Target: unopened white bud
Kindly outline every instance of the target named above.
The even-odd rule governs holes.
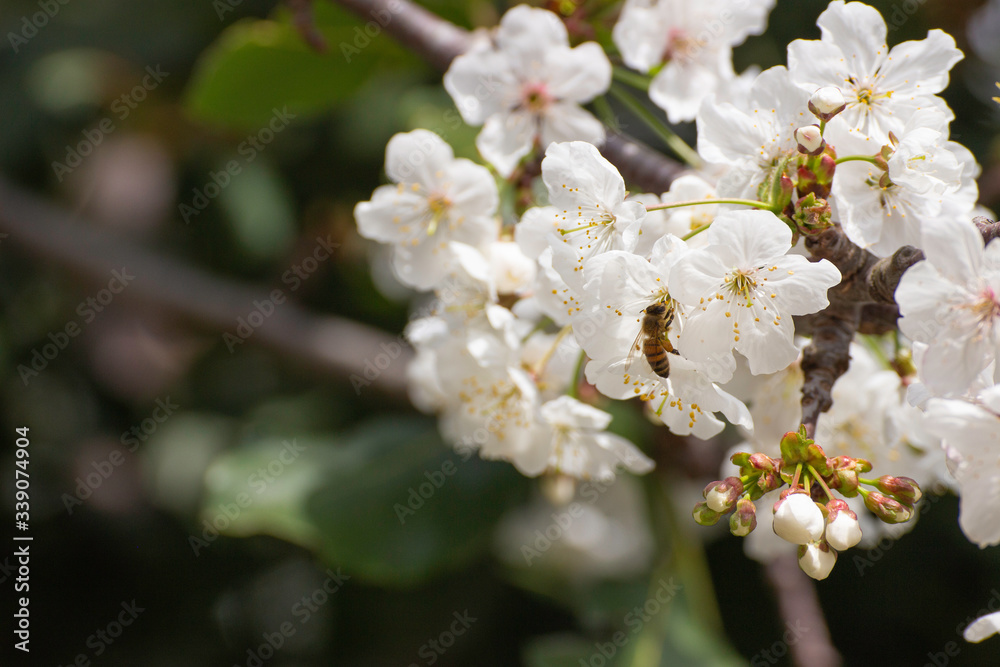
[[[822,135],[818,126],[814,125],[809,125],[795,129],[794,136],[798,144],[798,151],[811,155],[817,155],[822,152],[825,145]]]
[[[857,518],[853,517],[847,512],[843,512],[836,513],[836,517],[827,525],[826,530],[825,537],[830,546],[839,551],[843,551],[857,545],[860,541],[862,536],[862,532]]]
[[[794,544],[806,544],[819,540],[823,534],[825,523],[822,511],[810,497],[802,492],[789,495],[775,505],[773,524],[773,531],[781,538]]]
[[[826,544],[814,542],[799,548],[799,566],[807,575],[816,580],[822,580],[828,577],[837,560],[837,553]]]
[[[839,88],[832,86],[825,86],[816,90],[810,98],[808,106],[811,112],[823,121],[828,121],[846,108],[846,101],[842,92]]]

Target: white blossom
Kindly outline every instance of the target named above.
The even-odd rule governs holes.
[[[515,238],[527,256],[537,258],[554,237],[574,248],[579,254],[581,263],[588,257],[609,250],[632,250],[636,247],[641,223],[646,213],[645,208],[640,202],[626,199],[625,184],[617,169],[601,155],[593,145],[582,142],[550,144],[542,163],[542,178],[548,191],[550,206],[529,209],[515,229]]]
[[[433,288],[450,272],[453,259],[448,249],[451,240],[475,246],[497,237],[499,227],[494,217],[499,203],[495,181],[487,169],[464,158],[456,159],[450,146],[435,134],[424,129],[393,136],[387,145],[385,170],[395,185],[384,185],[375,190],[371,200],[358,203],[354,211],[360,235],[394,246],[392,264],[397,276],[403,283],[424,290]]]
[[[920,364],[920,377],[931,392],[938,395],[962,395],[982,371],[1000,356],[1000,243],[994,242],[984,247],[982,235],[972,223],[958,220],[943,220],[924,230],[924,250],[926,259],[909,268],[901,279],[895,295],[901,313],[900,330],[910,338],[928,345]]]
[[[509,10],[502,19],[492,42],[480,42],[454,60],[444,78],[444,84],[467,124],[483,126],[476,143],[483,157],[493,165],[502,176],[509,176],[522,158],[529,154],[537,141],[543,150],[552,142],[579,140],[599,144],[604,142],[604,126],[580,106],[607,90],[611,79],[611,65],[602,48],[592,41],[570,49],[566,29],[559,17],[548,11],[521,5]]]
[[[849,131],[859,133],[881,143],[887,143],[889,132],[899,130],[912,114],[922,108],[933,107],[948,110],[943,101],[935,95],[947,86],[950,68],[963,57],[952,37],[940,30],[931,30],[925,40],[904,42],[889,49],[886,43],[887,29],[884,20],[877,10],[863,3],[834,0],[816,21],[822,32],[821,40],[796,40],[788,46],[788,67],[794,81],[811,92],[822,86],[838,86],[846,98],[847,107],[831,125],[831,129],[840,124]]]
[[[983,547],[1000,544],[1000,384],[980,392],[976,404],[950,399],[930,399],[926,408],[928,428],[942,438],[949,460],[949,466],[960,490],[960,510],[959,523],[966,536],[973,542]]]
[[[719,216],[708,230],[708,247],[691,251],[678,260],[670,275],[671,294],[677,301],[692,307],[678,342],[687,357],[695,361],[704,361],[724,355],[735,349],[746,357],[754,374],[775,372],[792,363],[798,355],[791,316],[815,312],[828,305],[827,290],[841,281],[840,272],[828,261],[811,262],[799,255],[787,254],[791,247],[791,230],[772,213],[765,211],[732,211]]]
[[[666,111],[671,124],[694,119],[701,101],[733,79],[732,47],[742,43],[749,35],[760,34],[766,28],[768,15],[774,5],[774,0],[750,0],[734,3],[723,0],[704,0],[693,3],[686,0],[627,0],[612,34],[625,62],[629,67],[644,72],[659,68],[650,85],[649,94],[652,101]]]

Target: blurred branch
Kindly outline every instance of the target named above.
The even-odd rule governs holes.
[[[833,646],[813,581],[800,569],[795,554],[778,556],[766,565],[767,577],[775,593],[781,617],[785,620],[795,640],[787,643],[794,665],[814,667],[836,667],[842,662],[839,654]]]
[[[392,16],[383,28],[409,50],[423,59],[440,71],[446,70],[453,59],[467,50],[472,42],[471,33],[406,0],[335,0],[367,21],[376,16]],[[680,164],[621,133],[609,132],[606,142],[600,149],[603,155],[618,168],[625,180],[650,192],[659,193],[667,191],[671,182],[685,168]]]
[[[42,201],[0,179],[0,231],[9,233],[9,241],[47,261],[60,265],[97,284],[106,284],[113,270],[125,269],[136,276],[122,293],[122,301],[133,300],[157,306],[216,332],[235,332],[238,318],[245,318],[254,308],[254,301],[263,302],[270,298],[271,289],[256,288],[217,277],[83,224],[71,214]],[[273,311],[253,333],[248,342],[263,344],[320,372],[340,378],[356,375],[371,381],[371,386],[384,392],[403,396],[406,392],[405,368],[413,354],[402,340],[370,327],[337,317],[313,315],[295,303],[287,302],[275,306]],[[401,352],[391,366],[373,379],[365,373],[366,364],[383,352],[380,346],[400,343]]]

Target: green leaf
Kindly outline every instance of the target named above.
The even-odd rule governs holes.
[[[465,461],[445,446],[430,420],[397,418],[368,426],[344,438],[295,438],[294,460],[286,442],[272,437],[237,448],[216,459],[207,473],[203,518],[211,520],[239,510],[238,517],[215,527],[222,533],[235,536],[270,534],[316,550],[324,560],[363,580],[386,586],[410,586],[483,555],[499,517],[511,506],[524,498],[529,483],[508,464],[484,461],[474,456]]]
[[[523,662],[528,667],[579,667],[582,660],[584,664],[590,664],[589,660],[597,650],[593,643],[575,635],[564,634],[541,636],[530,641],[523,650]]]
[[[230,25],[201,57],[186,92],[186,105],[189,112],[200,120],[242,129],[258,129],[266,126],[278,108],[299,116],[315,115],[328,110],[355,93],[371,77],[373,72],[387,64],[398,66],[406,62],[401,49],[381,29],[373,36],[362,27],[362,22],[340,9],[323,5],[316,5],[317,27],[327,41],[328,51],[320,54],[306,44],[283,10],[278,12],[275,19],[261,20],[247,19]]]
[[[351,446],[362,453],[356,461],[358,468],[339,470],[311,500],[308,511],[321,533],[323,558],[365,579],[384,585],[412,586],[444,571],[458,567],[483,554],[490,541],[497,520],[510,507],[524,498],[528,483],[507,463],[484,461],[474,456],[465,461],[457,454],[446,450],[435,431],[417,431],[411,423],[377,427]]]

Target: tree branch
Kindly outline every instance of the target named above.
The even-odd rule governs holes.
[[[797,641],[789,642],[788,648],[796,665],[807,665],[811,667],[836,667],[842,663],[841,658],[832,643],[813,582],[798,566],[797,558],[792,554],[777,557],[766,565],[767,577],[775,593],[781,617],[785,620]]]
[[[169,259],[83,224],[73,216],[5,182],[0,179],[0,230],[9,233],[8,241],[44,259],[56,262],[95,284],[106,285],[114,269],[136,276],[120,294],[122,300],[155,305],[211,330],[235,333],[239,318],[246,318],[258,303],[268,300],[273,289],[259,289],[219,278],[175,260]],[[405,396],[407,385],[404,370],[412,355],[410,349],[398,338],[367,326],[334,316],[315,316],[293,302],[275,304],[273,313],[254,330],[249,340],[262,344],[321,372],[342,378],[354,375],[371,382],[371,386],[385,393]],[[381,371],[373,380],[366,373],[366,363],[384,352],[380,345],[400,344],[401,351],[389,369]]]

